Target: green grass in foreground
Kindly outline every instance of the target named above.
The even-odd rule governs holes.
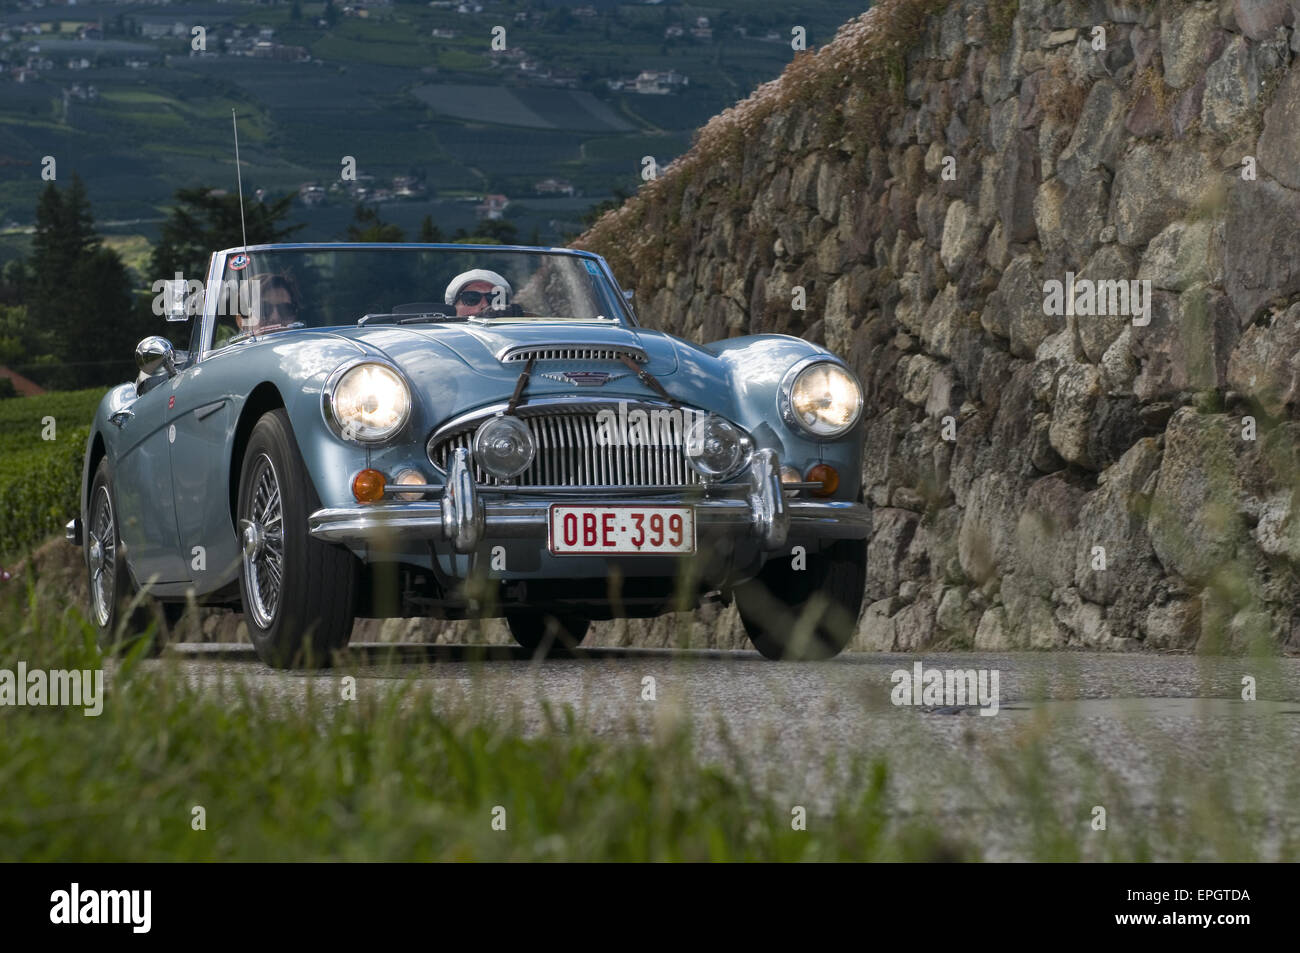
[[[761,792],[741,763],[712,766],[699,763],[690,725],[666,723],[653,741],[618,741],[593,735],[566,709],[526,735],[515,717],[485,716],[486,705],[400,677],[381,692],[370,679],[360,681],[356,701],[340,701],[341,670],[327,677],[274,673],[250,664],[247,673],[195,688],[170,660],[145,664],[130,657],[113,669],[102,716],[86,718],[81,709],[0,707],[0,853],[2,861],[315,860],[896,860],[978,859],[979,821],[968,817],[943,829],[926,810],[895,811],[889,767],[865,758],[852,763],[831,809],[809,810],[808,831],[792,831],[790,805]],[[1190,858],[1253,859],[1297,856],[1293,842],[1264,852],[1250,826],[1251,815],[1233,794],[1234,775],[1198,764],[1166,779],[1172,790],[1195,792],[1193,807],[1134,822],[1122,785],[1085,761],[1083,787],[1056,772],[1046,734],[1031,730],[992,758],[956,750],[954,759],[1001,771],[1009,798],[988,816],[1008,817],[1026,858],[1044,860]],[[0,588],[0,668],[97,668],[102,660],[80,612],[33,586]],[[1088,830],[1088,806],[1102,788],[1112,816],[1110,837]],[[285,698],[267,679],[289,682],[307,678],[306,699]],[[492,812],[497,805],[506,809],[507,831],[492,830]],[[206,810],[206,831],[190,827],[195,806]]]

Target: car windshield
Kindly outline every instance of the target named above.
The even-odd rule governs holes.
[[[370,248],[317,246],[228,252],[217,298],[213,348],[259,335],[296,328],[386,323],[519,322],[546,320],[619,322],[625,318],[620,300],[597,262],[582,257],[542,251],[457,247]]]

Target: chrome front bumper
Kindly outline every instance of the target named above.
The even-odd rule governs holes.
[[[457,552],[470,553],[486,538],[547,538],[550,506],[556,502],[575,502],[573,496],[551,499],[484,499],[494,491],[474,484],[468,450],[461,448],[454,454],[441,500],[359,505],[318,510],[309,516],[308,527],[312,537],[326,542],[360,544],[383,543],[415,539],[450,540]],[[778,456],[770,449],[755,452],[744,497],[680,500],[693,507],[699,536],[750,535],[757,537],[768,551],[781,548],[792,533],[798,538],[866,538],[870,531],[870,513],[865,504],[847,501],[788,500],[783,494]],[[664,496],[617,497],[619,504],[665,505]]]

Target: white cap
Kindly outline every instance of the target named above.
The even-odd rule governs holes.
[[[453,305],[461,289],[464,285],[474,281],[482,281],[491,284],[494,288],[499,287],[503,288],[507,296],[511,296],[513,292],[511,285],[504,277],[493,271],[485,269],[475,269],[458,274],[447,286],[444,299],[444,304]]]

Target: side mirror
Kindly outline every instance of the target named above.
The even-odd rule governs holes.
[[[634,296],[634,290],[623,290],[622,294],[624,299],[627,304],[632,304]]]
[[[177,375],[172,344],[168,339],[160,336],[151,336],[142,340],[137,346],[135,353],[136,365],[145,376],[152,376],[161,368],[165,368],[169,378]]]

